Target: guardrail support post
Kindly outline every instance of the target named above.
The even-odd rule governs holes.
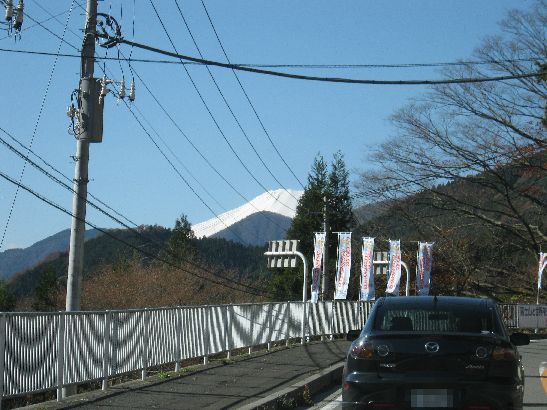
[[[233,309],[234,309],[233,305],[227,305],[226,308],[226,338],[227,360],[231,359],[231,349],[232,343],[230,342],[232,337],[233,331]]]
[[[64,359],[65,335],[65,326],[66,316],[63,312],[59,312],[59,322],[57,338],[57,345],[58,349],[57,354],[57,401],[62,400],[63,396],[64,374]]]
[[[141,380],[145,380],[147,376],[148,359],[149,343],[149,337],[150,331],[149,327],[150,319],[150,312],[147,307],[143,313],[143,338],[142,361]]]
[[[6,327],[7,320],[6,319],[6,315],[5,313],[0,316],[0,410],[2,407],[2,403],[4,395],[4,382],[5,368],[6,332],[7,332]]]
[[[181,340],[182,326],[182,321],[181,314],[182,316],[182,311],[180,307],[175,307],[176,323],[175,330],[176,334],[175,337],[176,341],[175,356],[176,361],[175,366],[175,372],[179,372],[181,364],[182,358]]]
[[[273,338],[273,316],[274,318],[273,309],[273,304],[269,304],[268,307],[271,308],[269,312],[269,317],[268,336],[267,351],[271,351],[271,342]]]
[[[108,368],[110,360],[110,335],[111,313],[107,310],[104,315],[104,326],[103,349],[102,374],[102,390],[106,390],[108,387]]]
[[[290,301],[287,302],[286,313],[286,346],[288,347],[290,344],[290,320],[291,316],[290,307]]]
[[[202,310],[202,321],[201,332],[202,338],[204,345],[204,350],[203,365],[207,365],[209,361],[208,359],[209,351],[209,334],[205,330],[208,325],[207,319],[208,321],[209,317],[209,308],[208,306],[204,306]]]

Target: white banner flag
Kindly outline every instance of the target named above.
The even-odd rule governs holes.
[[[346,299],[351,270],[351,232],[340,232],[338,236],[339,243],[338,250],[337,271],[336,275],[335,292],[335,299]]]
[[[538,290],[541,289],[541,285],[542,275],[544,270],[547,265],[547,253],[543,252],[539,252],[539,262],[538,281]]]
[[[401,255],[400,240],[393,241],[391,239],[389,242],[390,246],[388,271],[389,275],[386,292],[393,294],[399,294],[399,289],[401,273]]]
[[[432,266],[432,251],[433,243],[419,242],[418,258],[417,263],[417,269],[416,285],[417,295],[422,296],[426,296],[429,294],[430,284],[430,278]]]
[[[311,298],[311,303],[318,303],[319,292],[321,277],[321,268],[323,260],[324,253],[325,237],[325,232],[316,232],[314,240],[314,253],[312,271]]]
[[[374,238],[366,237],[363,237],[362,255],[360,300],[364,301],[375,300],[374,268],[373,263]]]

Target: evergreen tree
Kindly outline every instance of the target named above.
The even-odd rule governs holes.
[[[322,226],[323,218],[322,214],[323,206],[323,197],[327,194],[328,176],[327,165],[322,156],[318,154],[315,158],[308,177],[308,183],[298,203],[295,216],[286,234],[286,238],[300,240],[299,250],[311,261],[310,258],[313,252],[313,233],[322,230]],[[303,282],[302,267],[297,268],[278,270],[274,272],[271,284],[271,297],[275,300],[297,300],[301,299]]]
[[[11,311],[15,308],[16,300],[14,295],[4,280],[0,280],[0,312],[6,312]]]
[[[332,234],[332,232],[350,232],[355,225],[351,198],[349,186],[349,176],[342,153],[339,151],[335,153],[328,178],[327,195],[328,201],[327,206],[328,230],[329,231],[327,243],[328,249],[328,256],[326,275],[324,294],[328,296],[333,294],[333,286],[335,278],[336,262],[338,242],[336,234]],[[355,272],[352,276],[355,276]]]
[[[305,255],[309,255],[313,253],[313,232],[321,231],[323,224],[323,204],[324,198],[328,191],[328,182],[327,165],[322,156],[318,154],[315,159],[308,177],[308,183],[298,203],[295,216],[287,232],[286,239],[296,239],[300,240],[300,251]]]
[[[57,301],[57,297],[60,287],[58,281],[58,277],[56,273],[53,269],[49,268],[42,273],[35,291],[34,299],[32,307],[35,311],[54,311],[58,310]]]
[[[334,156],[328,182],[328,192],[329,202],[327,208],[329,223],[332,231],[337,232],[349,232],[355,226],[355,222],[349,185],[349,173],[347,170],[342,154],[339,150]]]
[[[177,219],[175,225],[168,243],[168,248],[169,258],[173,260],[175,263],[179,263],[185,260],[194,259],[196,251],[193,242],[195,238],[194,232],[192,230],[191,225],[185,214],[182,214],[180,218]]]
[[[300,241],[299,249],[311,263],[313,251],[314,232],[323,231],[323,211],[326,198],[327,204],[328,232],[350,232],[355,225],[349,186],[349,175],[341,152],[339,150],[334,156],[330,172],[327,165],[322,156],[318,154],[315,159],[308,176],[308,183],[298,203],[295,216],[287,232],[286,239],[296,239]],[[303,280],[302,273],[302,267],[291,269],[287,269],[274,273],[271,286],[271,295],[274,300],[300,300],[302,293]],[[325,295],[328,299],[332,293],[336,260],[337,236],[331,233],[328,236],[328,258]]]

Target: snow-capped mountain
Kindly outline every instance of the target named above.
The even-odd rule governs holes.
[[[215,217],[192,226],[196,238],[216,236],[237,240],[229,234],[230,229],[233,233],[235,224],[243,223],[245,219],[247,228],[250,220],[254,220],[252,226],[262,222],[270,224],[280,220],[277,216],[283,217],[281,219],[290,221],[295,215],[297,203],[303,191],[279,189],[263,193],[249,202],[239,207],[221,214],[220,213],[219,218]],[[283,224],[285,230],[288,225],[285,221]],[[272,238],[266,240],[277,239],[281,238]],[[246,238],[244,241],[249,242]]]

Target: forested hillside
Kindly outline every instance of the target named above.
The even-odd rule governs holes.
[[[193,237],[188,238],[187,254],[176,254],[171,251],[173,233],[177,231],[155,226],[144,226],[134,230],[108,230],[109,234],[90,240],[85,244],[84,269],[84,288],[81,306],[85,309],[96,309],[162,306],[174,304],[209,303],[248,301],[261,297],[260,280],[265,274],[265,264],[262,247],[247,246],[223,239],[209,238],[197,239]],[[63,308],[66,289],[66,277],[68,266],[68,252],[51,255],[48,260],[31,269],[12,278],[9,287],[15,293],[19,309],[56,310]]]

